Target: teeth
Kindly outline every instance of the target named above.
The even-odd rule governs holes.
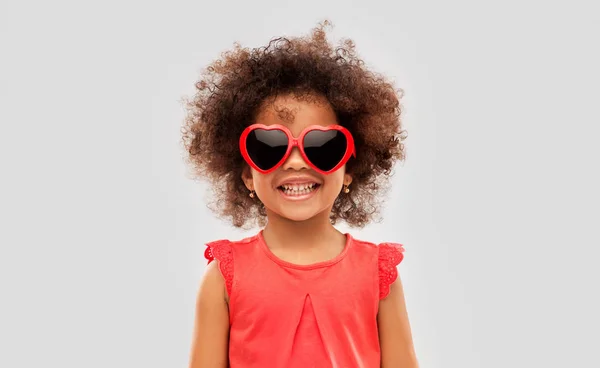
[[[316,183],[308,183],[310,184],[294,185],[282,185],[283,189],[287,191],[297,191],[314,189],[314,188],[316,185]]]
[[[281,187],[286,194],[289,195],[299,195],[306,194],[314,190],[317,184],[315,183],[307,183],[309,184],[293,185],[282,185]]]

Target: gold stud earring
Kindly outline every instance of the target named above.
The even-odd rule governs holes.
[[[249,194],[249,195],[250,198],[254,198],[255,196],[255,191],[253,190],[251,190]]]
[[[350,191],[349,187],[347,186],[349,185],[344,185],[344,193],[349,193]]]

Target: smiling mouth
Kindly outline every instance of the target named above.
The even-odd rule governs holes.
[[[308,184],[292,185],[287,185],[285,184],[278,187],[278,191],[279,190],[288,196],[301,196],[309,194],[317,189],[321,185],[316,183],[306,183]]]

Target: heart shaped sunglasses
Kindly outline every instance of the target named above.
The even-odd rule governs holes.
[[[287,127],[278,124],[272,125],[254,124],[247,127],[240,137],[239,144],[242,155],[246,162],[257,171],[264,174],[272,172],[284,163],[291,153],[293,147],[297,147],[306,163],[316,171],[322,174],[329,174],[341,168],[352,156],[356,157],[354,142],[352,135],[346,128],[338,125],[323,126],[313,125],[304,129],[297,138],[293,137],[291,132]]]

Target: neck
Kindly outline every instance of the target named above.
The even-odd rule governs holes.
[[[293,221],[272,213],[267,212],[268,222],[264,229],[263,234],[266,242],[270,248],[306,248],[307,243],[316,247],[319,245],[339,238],[341,234],[331,223],[329,219],[329,211],[325,211],[310,219],[303,221]]]

